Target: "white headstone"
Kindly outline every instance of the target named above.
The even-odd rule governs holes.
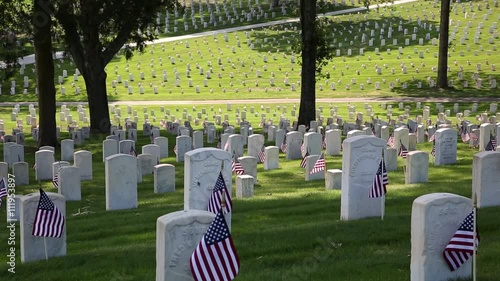
[[[79,168],[80,175],[80,179],[83,180],[92,180],[93,176],[92,165],[92,154],[90,151],[82,150],[74,153],[74,166]]]
[[[416,183],[427,182],[428,180],[429,154],[425,152],[421,151],[412,151],[407,154],[406,163],[405,184],[411,184]]]
[[[175,166],[168,164],[161,164],[154,167],[154,193],[175,192]]]
[[[447,128],[443,128],[436,131],[435,135],[435,160],[434,162],[435,166],[456,163],[457,153],[457,132],[453,129]]]
[[[106,211],[115,210],[137,208],[138,203],[137,200],[137,158],[133,156],[125,154],[116,154],[106,158],[105,163],[105,183],[106,205]]]
[[[107,139],[102,142],[102,152],[103,162],[105,162],[105,159],[110,156],[118,153],[118,143],[116,140],[112,139]]]
[[[352,220],[370,217],[380,217],[382,200],[379,198],[369,198],[370,189],[382,156],[382,151],[386,146],[386,141],[379,138],[364,135],[362,136],[357,136],[344,140],[343,145],[344,150],[342,160],[342,184],[341,207],[341,220]]]
[[[453,194],[447,193],[434,193],[421,196],[415,199],[412,206],[411,231],[411,259],[410,268],[411,272],[410,277],[410,281],[445,281],[458,278],[466,278],[470,277],[471,271],[471,259],[455,271],[451,271],[443,257],[443,252],[446,246],[462,222],[472,210],[471,200],[467,198]]]
[[[35,171],[36,179],[37,181],[46,180],[52,180],[53,177],[52,172],[52,165],[55,161],[54,156],[54,152],[49,150],[40,150],[35,153],[36,173]]]
[[[60,168],[58,172],[59,188],[59,194],[63,195],[67,201],[81,201],[81,185],[79,168],[72,166],[66,166]]]
[[[160,148],[160,157],[163,158],[167,158],[168,156],[168,138],[164,137],[158,137],[154,139],[154,144],[158,145]]]
[[[190,268],[190,258],[202,237],[205,233],[208,227],[213,221],[215,214],[202,210],[185,210],[172,213],[162,216],[157,219],[156,236],[156,281],[172,281],[170,280],[189,281],[194,280]]]
[[[61,141],[61,160],[64,161],[73,161],[74,159],[74,144],[73,140],[69,139],[66,139]],[[115,144],[115,148],[116,150],[116,146]]]
[[[477,194],[477,207],[479,208],[493,206],[500,206],[500,187],[497,173],[500,171],[500,151],[484,151],[475,154],[473,158],[472,187],[475,194]]]
[[[264,166],[264,170],[269,170],[278,169],[279,167],[279,148],[276,146],[269,146],[265,148],[265,159],[263,164]]]
[[[27,162],[17,162],[13,164],[13,174],[15,178],[16,186],[21,186],[30,184],[29,183],[29,168],[30,168]]]
[[[32,230],[40,197],[40,193],[31,193],[21,197],[20,202],[20,238],[21,260],[22,263],[41,260],[45,260],[46,256],[51,257],[56,257],[65,256],[67,251],[66,244],[66,225],[64,226],[61,238],[32,236]],[[64,196],[54,193],[47,192],[46,194],[58,209],[65,218],[66,216],[66,208]],[[47,253],[45,252],[45,248],[47,249]]]
[[[193,209],[200,210],[208,210],[208,203],[222,167],[222,174],[228,191],[232,192],[231,167],[232,156],[229,152],[214,148],[202,148],[193,150],[185,154],[184,175],[184,209],[189,210]],[[229,227],[231,227],[231,212],[225,215]]]
[[[192,149],[192,142],[191,137],[187,136],[181,136],[183,135],[176,137],[176,150],[177,148],[176,161],[179,162],[184,162],[184,154]]]

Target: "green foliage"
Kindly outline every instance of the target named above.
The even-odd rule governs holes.
[[[0,66],[0,83],[14,76],[19,67],[18,58],[25,54],[25,44],[29,41],[30,37],[29,35],[31,30],[29,22],[28,12],[30,8],[26,1],[4,0],[6,1],[0,1],[0,62],[4,62]]]

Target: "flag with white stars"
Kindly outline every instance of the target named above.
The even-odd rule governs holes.
[[[212,280],[229,281],[234,279],[238,273],[240,264],[237,252],[232,240],[232,238],[222,212],[220,208],[216,216],[193,253],[190,259],[190,265],[192,274],[195,281],[210,281]]]
[[[35,220],[33,224],[32,235],[34,236],[51,237],[55,237],[59,238],[62,236],[65,222],[64,216],[63,215],[42,189],[40,189],[40,198],[35,217]]]

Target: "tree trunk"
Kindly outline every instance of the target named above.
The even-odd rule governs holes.
[[[104,66],[99,56],[97,57],[87,56],[85,59],[85,67],[82,73],[86,86],[89,107],[90,119],[90,129],[92,134],[110,134],[110,121],[108,103],[106,85],[106,81],[107,75],[104,69]]]
[[[450,0],[442,0],[441,3],[440,28],[439,52],[438,67],[438,72],[437,83],[438,87],[443,89],[448,87],[447,73],[448,63],[448,51],[449,29],[449,22],[450,4]]]
[[[46,7],[50,6],[50,0],[35,0],[33,8],[34,44],[37,82],[39,110],[39,123],[38,146],[50,146],[57,147],[56,124],[56,103],[54,79],[54,67],[52,54],[51,28],[52,24],[51,15],[47,12],[48,10]]]
[[[301,89],[301,98],[299,112],[298,124],[307,126],[308,127],[311,121],[315,120],[315,105],[316,63],[317,47],[318,41],[315,23],[316,17],[316,0],[300,0],[300,18],[302,30],[302,66]]]

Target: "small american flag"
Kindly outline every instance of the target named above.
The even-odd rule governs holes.
[[[461,224],[458,229],[454,234],[450,241],[447,245],[443,253],[444,258],[449,267],[451,271],[454,271],[464,264],[473,254],[474,248],[478,246],[480,238],[478,233],[476,231],[476,241],[474,241],[474,215],[472,211],[465,219]]]
[[[229,145],[229,140],[226,140],[226,142],[224,146],[224,150],[223,148],[224,151],[228,151]]]
[[[258,153],[258,157],[260,162],[263,163],[265,160],[265,148],[264,143]]]
[[[56,173],[53,178],[52,182],[54,187],[57,188],[59,188],[59,184],[58,173]]]
[[[496,151],[496,140],[493,135],[490,134],[490,139],[485,148],[485,151]]]
[[[325,170],[325,165],[326,167],[325,160],[323,152],[320,157],[315,163],[310,173],[310,174],[314,174]]]
[[[322,149],[326,149],[326,138],[324,134],[322,137]]]
[[[306,163],[307,163],[306,159],[309,155],[309,154],[307,151],[306,153],[302,159],[300,165],[301,168],[306,168]]]
[[[2,204],[2,199],[3,197],[7,197],[7,190],[6,185],[5,178],[2,178],[0,181],[0,207]]]
[[[394,141],[395,143],[394,136],[392,135],[390,135],[388,141],[387,140],[387,145],[392,148],[396,147],[395,146],[395,144]]]
[[[281,151],[284,153],[288,152],[287,151],[286,136],[286,134],[281,145]]]
[[[461,138],[464,143],[465,143],[469,142],[470,138],[469,134],[466,132],[462,132],[461,134]]]
[[[218,280],[225,281],[229,281],[234,279],[238,273],[240,264],[237,252],[232,240],[231,235],[223,214],[219,209],[216,216],[193,253],[190,259],[190,266],[192,275],[195,281]]]
[[[32,168],[35,170],[37,169],[37,165],[36,162],[35,162]]]
[[[302,143],[301,148],[301,155],[305,156],[304,155],[309,151],[306,151],[306,147],[304,143]]]
[[[400,142],[400,147],[399,156],[403,157],[401,158],[406,158],[408,153],[408,151],[406,147],[401,143]]]
[[[133,146],[130,147],[129,155],[136,157],[137,157],[137,155]]]
[[[59,210],[42,189],[40,189],[40,198],[35,217],[35,220],[33,224],[32,234],[33,236],[50,237],[55,237],[59,238],[63,235],[64,221],[64,217]]]
[[[435,133],[430,137],[429,137],[428,141],[431,142],[433,142],[435,139]]]
[[[369,198],[377,198],[383,196],[387,193],[386,185],[388,184],[388,177],[385,165],[384,159],[384,155],[382,153],[382,158],[379,163],[378,169],[373,180],[369,195]]]
[[[434,141],[433,146],[431,151],[431,155],[435,157],[436,152],[435,143]]]
[[[472,132],[468,135],[470,135],[470,139],[472,139],[472,147],[477,147],[479,144],[479,137],[473,132]]]
[[[232,171],[236,173],[236,175],[243,175],[245,171],[244,170],[241,164],[236,158],[237,157],[233,157],[232,164]]]
[[[178,152],[177,148],[177,145],[175,145],[173,149],[173,151],[175,154],[176,156]]]
[[[222,194],[224,193],[226,197],[225,196],[226,201],[224,213],[228,213],[231,212],[232,208],[232,202],[230,194],[227,189],[222,173],[223,172],[220,172],[214,187],[210,200],[208,204],[208,211],[213,213],[217,213],[221,208],[222,204],[222,199],[223,195]]]
[[[491,134],[490,135],[490,140],[492,144],[494,152],[495,151],[496,151],[497,142],[496,137]]]

